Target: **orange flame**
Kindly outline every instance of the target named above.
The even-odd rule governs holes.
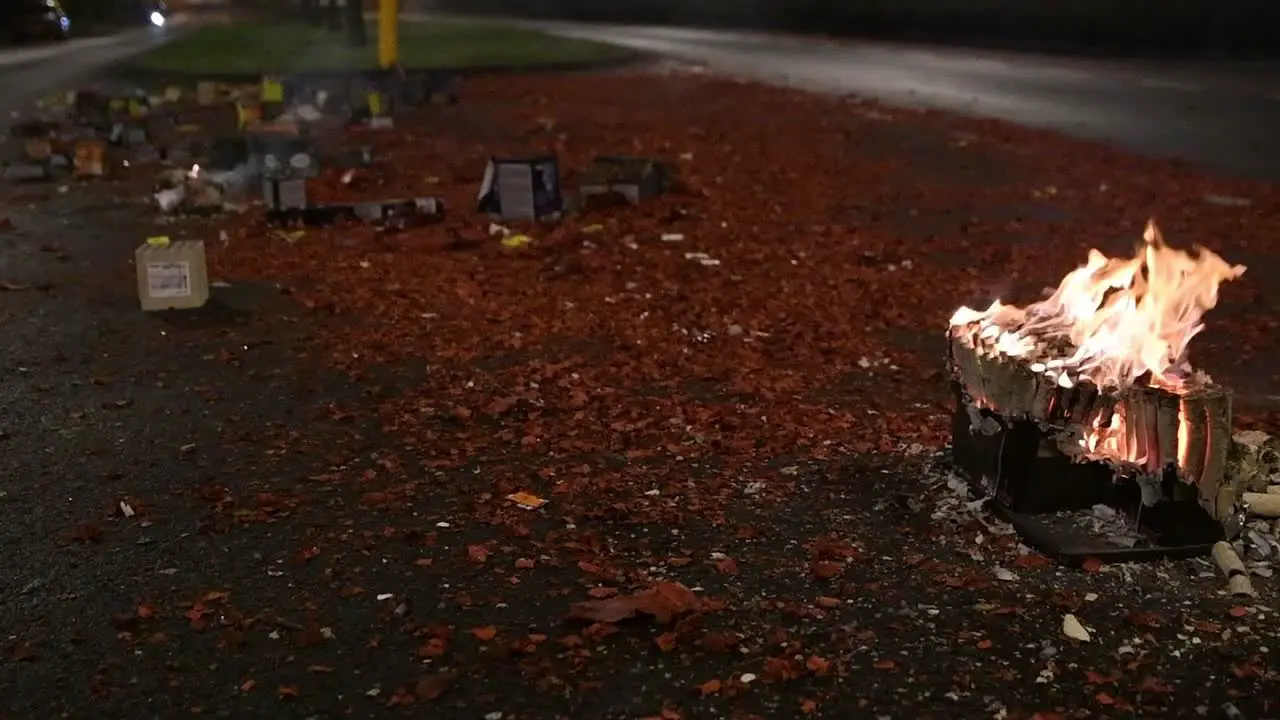
[[[1126,388],[1142,378],[1151,385],[1176,391],[1182,388],[1191,371],[1186,352],[1190,341],[1203,329],[1202,316],[1217,304],[1219,285],[1244,273],[1245,266],[1229,264],[1210,250],[1197,246],[1190,252],[1167,247],[1153,221],[1149,223],[1133,258],[1109,258],[1096,249],[1090,250],[1087,263],[1065,276],[1058,287],[1045,300],[1020,308],[995,301],[984,311],[961,306],[950,320],[952,327],[980,324],[982,336],[994,339],[996,349],[1012,357],[1025,357],[1053,346],[1066,347],[1053,358],[1033,358],[1057,372],[1066,386],[1084,378],[1099,387]]]

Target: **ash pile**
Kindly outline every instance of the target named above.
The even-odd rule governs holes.
[[[1189,364],[1188,343],[1203,329],[1202,316],[1216,305],[1219,286],[1246,271],[1202,247],[1190,252],[1168,247],[1152,222],[1133,258],[1109,258],[1093,249],[1086,264],[1067,275],[1045,300],[1022,307],[993,302],[985,311],[962,307],[953,315],[948,332],[948,362],[956,403],[953,424],[953,461],[978,492],[989,497],[1029,544],[1067,563],[1095,557],[1112,561],[1208,554],[1217,543],[1240,536],[1256,493],[1265,441],[1252,437],[1248,448],[1232,435],[1232,392]]]

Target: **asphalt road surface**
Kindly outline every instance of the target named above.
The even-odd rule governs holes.
[[[0,92],[0,117],[10,118],[30,105],[33,100],[51,91],[70,88],[73,83],[92,77],[106,67],[168,41],[184,31],[191,24],[182,16],[175,16],[164,29],[143,27],[113,35],[71,40],[66,42],[28,47],[0,49]]]
[[[1280,116],[1280,64],[1209,63],[1167,63],[1072,59],[1023,54],[858,41],[832,42],[756,33],[637,26],[593,25],[560,22],[536,24],[558,34],[602,41],[700,63],[724,71],[825,91],[856,94],[899,105],[917,105],[1009,120],[1023,125],[1053,129],[1081,137],[1107,141],[1139,152],[1181,158],[1233,174],[1266,179],[1280,179],[1280,135],[1275,132]]]

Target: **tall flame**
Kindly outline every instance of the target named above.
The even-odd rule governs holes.
[[[1008,356],[1022,357],[1051,346],[1067,345],[1051,359],[1052,366],[1070,371],[1077,378],[1090,380],[1098,387],[1124,388],[1143,378],[1146,383],[1174,390],[1181,388],[1191,369],[1186,356],[1188,344],[1203,328],[1202,316],[1216,305],[1220,283],[1240,277],[1247,268],[1229,264],[1210,250],[1197,246],[1190,252],[1167,247],[1153,221],[1148,223],[1143,240],[1132,258],[1109,258],[1096,249],[1090,250],[1087,263],[1065,276],[1058,287],[1045,300],[1020,308],[995,301],[984,311],[961,307],[951,318],[952,327],[980,323],[986,337],[995,338],[996,347]]]

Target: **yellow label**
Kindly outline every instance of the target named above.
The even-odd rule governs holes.
[[[369,108],[371,116],[380,116],[384,113],[383,99],[380,93],[376,92],[369,92],[367,98]]]
[[[283,84],[274,78],[264,77],[262,80],[260,93],[261,101],[265,103],[284,103],[284,91]]]
[[[134,118],[140,118],[146,115],[147,110],[145,105],[139,100],[133,99],[128,99],[127,104],[128,114]]]
[[[147,238],[146,243],[148,246],[157,247],[166,247],[170,245],[170,238],[167,236],[156,236]]]

